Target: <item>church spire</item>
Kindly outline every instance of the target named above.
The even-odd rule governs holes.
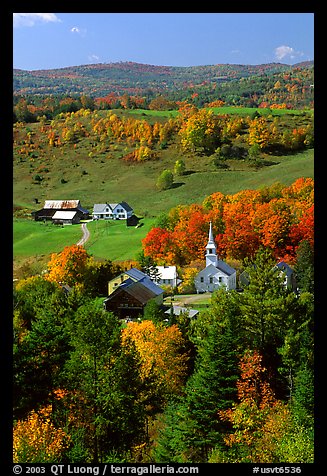
[[[214,243],[213,233],[212,228],[212,222],[210,222],[209,233],[209,239],[208,243]]]
[[[208,241],[206,248],[206,253],[205,258],[206,256],[206,266],[212,264],[217,267],[217,259],[216,246],[213,235],[212,226],[212,222],[210,222]]]

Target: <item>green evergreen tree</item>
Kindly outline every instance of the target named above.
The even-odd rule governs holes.
[[[66,365],[66,385],[70,392],[68,399],[78,424],[87,429],[85,445],[92,455],[92,462],[105,461],[107,455],[114,450],[122,453],[128,449],[144,435],[145,421],[143,405],[139,398],[142,386],[139,374],[138,362],[135,355],[122,349],[120,338],[120,324],[117,318],[111,313],[107,313],[95,302],[91,301],[77,310],[75,322],[72,324],[71,331],[73,349],[69,360]]]
[[[295,272],[297,285],[301,293],[302,292],[307,292],[314,293],[314,253],[313,249],[311,245],[307,240],[303,240],[299,245],[296,255],[296,263],[294,269]]]
[[[236,351],[237,345],[234,331],[231,325],[222,326],[217,319],[209,327],[206,338],[201,343],[195,363],[195,371],[186,384],[185,395],[182,401],[168,406],[165,415],[165,426],[158,439],[157,457],[164,458],[179,462],[185,461],[190,462],[207,462],[209,454],[212,448],[222,443],[222,437],[227,428],[226,423],[220,420],[218,416],[218,411],[228,409],[236,399],[236,383],[238,376],[238,356]],[[174,432],[174,439],[170,438]]]

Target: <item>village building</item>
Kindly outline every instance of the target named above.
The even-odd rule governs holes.
[[[283,279],[283,283],[284,287],[292,291],[297,294],[298,292],[297,284],[294,270],[288,265],[285,261],[281,260],[271,270],[279,270],[279,276]],[[249,275],[247,271],[244,271],[240,274],[239,279],[240,285],[244,287],[250,285],[250,279]]]
[[[284,284],[285,288],[287,288],[295,292],[297,291],[297,285],[294,271],[286,262],[282,260],[282,261],[278,262],[276,266],[280,271],[280,275],[283,276],[284,280]]]
[[[172,306],[164,312],[168,316],[170,316],[172,314],[175,316],[179,316],[183,314],[187,315],[190,319],[195,319],[199,313],[199,311],[198,310],[185,307],[181,306]]]
[[[212,292],[222,287],[228,290],[236,289],[236,270],[230,266],[218,257],[212,229],[212,223],[210,223],[208,243],[206,247],[206,252],[205,256],[206,260],[206,267],[197,274],[194,280],[195,286],[197,293]]]
[[[131,218],[134,212],[132,208],[124,201],[119,203],[104,203],[94,204],[92,215],[93,219],[96,220],[102,219],[105,220],[111,220],[109,219],[120,220],[127,219]]]
[[[103,303],[105,309],[114,313],[121,319],[134,319],[143,314],[144,308],[149,301],[153,300],[159,305],[163,305],[163,298],[164,290],[157,285],[143,272],[135,268],[131,268],[131,269],[122,273],[108,283],[108,296]]]
[[[182,282],[178,277],[177,270],[176,266],[156,266],[157,271],[156,282],[160,287],[161,285],[168,286],[172,286],[170,287],[175,288]]]
[[[36,221],[52,221],[55,223],[65,223],[69,224],[78,223],[82,220],[89,218],[89,211],[81,206],[80,200],[46,200],[43,208],[32,213],[32,215]],[[62,212],[70,212],[69,214]]]

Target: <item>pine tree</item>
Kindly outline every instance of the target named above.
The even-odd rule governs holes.
[[[211,449],[219,444],[226,429],[226,424],[219,419],[217,411],[229,408],[236,399],[236,383],[238,376],[238,363],[233,330],[229,327],[223,328],[217,323],[209,328],[208,336],[201,347],[195,363],[195,372],[187,383],[185,403],[188,426],[184,433],[184,441],[192,450],[194,461],[206,462]]]
[[[238,356],[236,350],[237,346],[235,333],[232,325],[224,325],[216,319],[210,325],[205,339],[199,344],[198,353],[195,363],[195,371],[186,384],[185,395],[180,402],[169,405],[165,412],[165,426],[158,439],[157,456],[165,461],[169,460],[177,462],[207,462],[209,454],[212,448],[219,445],[222,441],[222,436],[229,426],[219,418],[218,411],[228,409],[236,399],[236,383],[238,376]]]

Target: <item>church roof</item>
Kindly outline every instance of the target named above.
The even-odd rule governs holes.
[[[220,270],[229,276],[235,273],[236,271],[236,270],[223,261],[218,259],[216,268]]]
[[[217,266],[213,265],[215,264],[210,264],[201,270],[198,274],[199,275],[204,274],[209,275],[213,275],[217,274],[217,270],[221,271],[224,275],[230,276],[236,272],[236,270],[221,260],[218,260]]]

